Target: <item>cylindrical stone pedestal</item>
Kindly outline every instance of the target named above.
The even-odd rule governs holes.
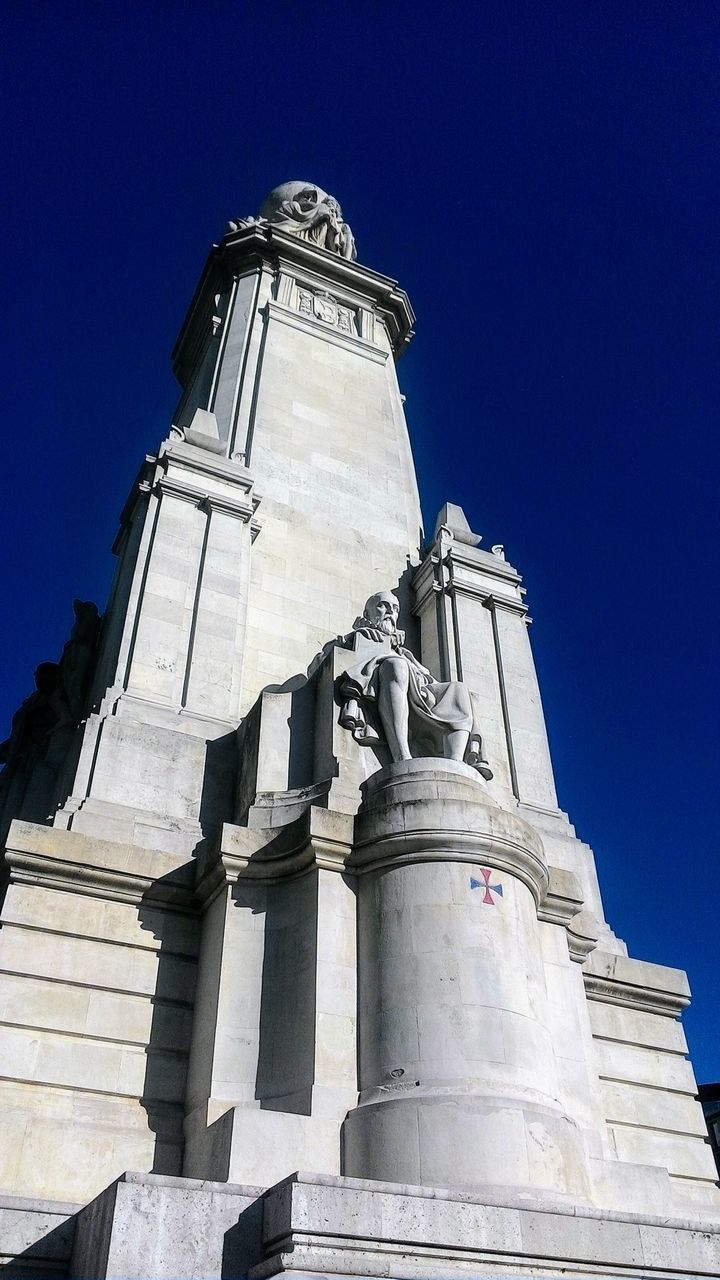
[[[359,1106],[346,1117],[343,1134],[345,1175],[418,1185],[473,1189],[488,1187],[537,1188],[581,1198],[588,1193],[588,1176],[581,1134],[560,1107],[536,908],[547,887],[547,870],[539,835],[518,817],[497,807],[472,768],[448,761],[417,759],[390,766],[369,779],[356,825],[354,868],[358,875]]]

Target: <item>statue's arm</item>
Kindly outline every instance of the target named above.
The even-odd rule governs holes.
[[[308,229],[316,225],[330,220],[332,215],[327,205],[321,203],[308,210],[301,210],[294,201],[286,201],[281,204],[279,212],[285,218],[293,222],[301,224]]]

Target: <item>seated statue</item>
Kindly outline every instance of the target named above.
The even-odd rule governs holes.
[[[381,739],[373,723],[378,721],[394,762],[410,759],[415,755],[438,756],[469,764],[487,781],[494,775],[484,757],[473,696],[465,684],[458,681],[438,682],[404,645],[404,632],[398,629],[399,601],[392,591],[381,591],[370,597],[360,618],[354,623],[354,633],[371,643],[360,650],[363,659],[343,675],[340,685],[341,709],[340,724],[351,731],[358,742],[368,745]],[[417,748],[411,752],[411,737]]]
[[[357,255],[353,234],[348,224],[344,219],[341,208],[337,200],[312,184],[292,181],[275,188],[264,201],[258,218],[234,219],[228,225],[228,230],[233,231],[252,225],[269,225],[307,241],[349,260],[354,260]]]

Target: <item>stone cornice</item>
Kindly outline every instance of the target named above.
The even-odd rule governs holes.
[[[551,865],[548,869],[549,877],[548,889],[538,911],[538,919],[566,927],[572,919],[582,909],[583,903],[582,891],[577,877],[571,872]]]
[[[197,895],[205,909],[223,889],[241,879],[264,882],[294,878],[315,867],[340,873],[344,871],[352,850],[353,817],[312,806],[301,817],[282,827],[253,828],[224,824],[218,845],[198,862]]]
[[[674,994],[650,988],[640,988],[631,984],[616,982],[583,973],[583,977],[586,995],[588,999],[641,1011],[676,1018],[690,1005],[690,997],[680,997]]]
[[[522,579],[514,568],[499,558],[465,545],[442,534],[435,541],[413,576],[413,586],[417,597],[414,612],[419,613],[431,593],[470,597],[478,600],[487,607],[501,609],[527,617],[527,608],[519,592]],[[506,593],[508,588],[513,591],[512,595]]]
[[[168,440],[162,447],[158,456],[158,461],[169,463],[195,473],[210,477],[251,494],[254,482],[250,471],[241,464],[181,440]]]
[[[441,543],[444,554],[444,558],[448,561],[512,584],[518,587],[522,581],[522,577],[510,563],[493,554],[478,548],[471,547],[454,538],[449,540],[445,535]]]
[[[252,503],[210,493],[186,480],[160,474],[157,481],[157,490],[161,493],[187,502],[192,505],[218,511],[251,523],[253,536],[257,536],[261,526],[260,522],[253,519],[255,507]]]
[[[601,928],[592,912],[583,909],[583,896],[578,878],[570,871],[550,865],[548,890],[538,908],[538,920],[565,928],[570,959],[582,965],[597,945]]]
[[[253,493],[253,477],[244,466],[184,442],[171,440],[163,445],[156,460],[154,487],[160,492],[211,510],[216,510],[250,523],[253,539],[262,527],[254,516],[261,499]]]
[[[410,761],[386,767],[368,780],[363,804],[355,820],[355,843],[348,870],[358,874],[417,862],[447,860],[475,864],[479,862],[515,877],[528,887],[538,907],[548,892],[549,876],[541,838],[526,822],[496,805],[468,767],[451,762],[431,759]]]
[[[665,1016],[678,1017],[690,1003],[690,992],[685,972],[633,959],[629,957],[596,950],[585,963],[583,973],[586,994],[589,999]]]
[[[342,1275],[391,1276],[398,1280],[417,1280],[417,1276],[515,1276],[636,1277],[641,1280],[718,1276],[720,1252],[720,1225],[715,1216],[675,1215],[658,1202],[655,1213],[617,1210],[533,1188],[487,1187],[457,1191],[372,1180],[297,1172],[268,1190],[264,1197],[263,1239],[264,1261],[252,1270],[256,1280],[281,1275]],[[608,1171],[623,1162],[608,1162]]]
[[[421,830],[398,832],[370,840],[357,842],[348,869],[357,874],[424,861],[454,861],[474,864],[478,862],[516,877],[530,890],[537,904],[543,899],[547,885],[547,869],[541,856],[522,842],[487,831],[453,830],[440,825]]]
[[[215,294],[226,288],[234,276],[246,274],[254,269],[302,271],[309,278],[336,287],[371,306],[385,322],[395,356],[399,356],[413,336],[414,314],[407,295],[393,279],[313,245],[309,242],[266,225],[253,224],[228,235],[211,249],[172,354],[173,365],[180,384],[184,385],[209,317],[213,312]]]
[[[71,831],[16,820],[10,825],[5,856],[12,881],[140,905],[168,907],[195,914],[196,906],[193,886],[194,866],[192,862],[181,862],[166,854],[153,853],[114,841],[102,840]],[[152,875],[144,869],[149,864],[160,874]]]
[[[569,954],[571,959],[577,963],[583,964],[591,953],[597,946],[601,931],[601,926],[592,912],[585,910],[581,910],[568,921],[566,928]]]

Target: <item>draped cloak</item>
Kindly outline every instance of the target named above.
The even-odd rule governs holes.
[[[470,734],[465,759],[488,779],[493,776],[484,758],[475,700],[468,687],[459,681],[437,682],[431,674],[402,643],[404,635],[401,631],[389,636],[378,628],[364,626],[356,628],[355,634],[375,643],[376,649],[343,675],[340,687],[342,706],[340,723],[351,731],[358,742],[368,744],[379,741],[379,734],[364,712],[367,708],[372,722],[379,691],[379,673],[382,663],[391,657],[402,657],[408,665],[408,697],[412,735],[421,741],[431,739],[435,749],[449,732],[466,731]]]

